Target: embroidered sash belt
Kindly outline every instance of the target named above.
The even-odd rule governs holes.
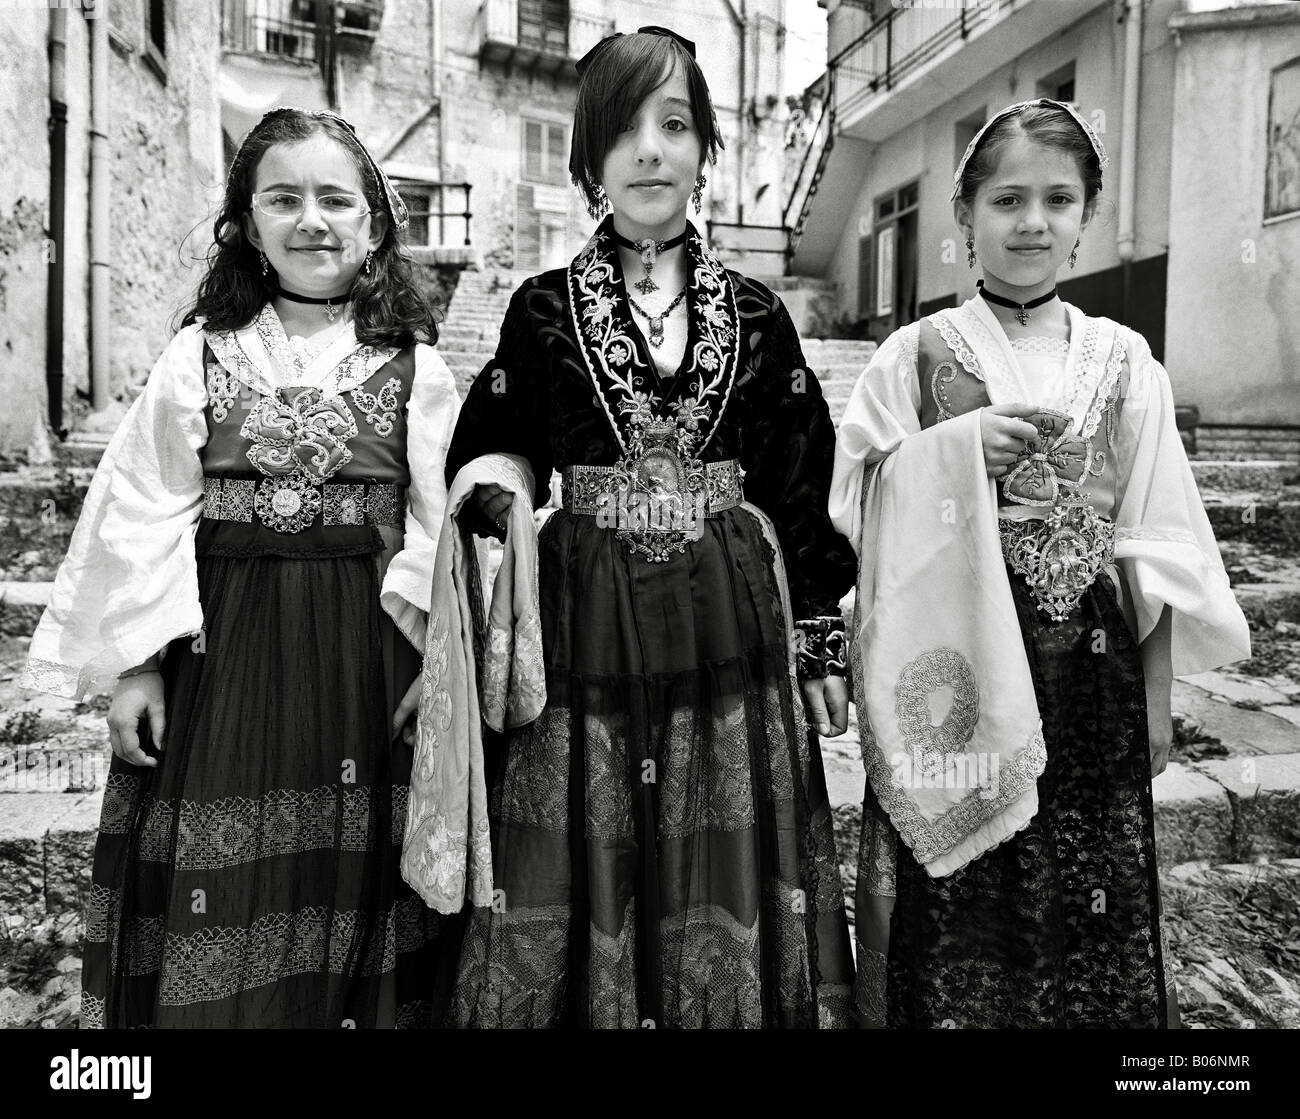
[[[1032,592],[1038,609],[1054,621],[1063,621],[1071,615],[1102,569],[1114,561],[1114,525],[1081,500],[1056,504],[1044,518],[1026,520],[999,518],[999,530],[1004,558],[1013,571],[1022,576]]]
[[[203,516],[209,519],[261,524],[279,533],[297,533],[309,528],[320,515],[325,525],[383,525],[401,528],[405,523],[405,487],[394,483],[326,484],[314,485],[298,475],[282,475],[257,480],[205,475]]]
[[[563,507],[570,513],[596,516],[601,527],[614,529],[633,553],[643,553],[649,562],[665,562],[673,552],[683,552],[687,542],[699,539],[703,531],[699,521],[735,507],[743,501],[743,473],[736,459],[700,464],[697,460],[683,459],[665,447],[654,447],[637,459],[615,466],[576,465],[565,468],[562,477]]]

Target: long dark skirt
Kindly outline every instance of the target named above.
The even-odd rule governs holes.
[[[1144,683],[1137,645],[1126,624],[1109,578],[1099,578],[1070,619],[1054,624],[1040,614],[1022,580],[1012,574],[1012,587],[1044,728],[1048,764],[1038,782],[1039,812],[1025,829],[949,877],[932,879],[899,840],[897,851],[897,897],[890,923],[886,1020],[892,1027],[1085,1027],[1158,1028],[1167,1024]]]
[[[824,778],[816,742],[797,719],[773,556],[754,517],[738,509],[706,522],[704,538],[664,564],[633,556],[592,518],[554,513],[540,538],[541,609],[549,703],[537,722],[506,736],[490,796],[496,904],[472,911],[465,934],[454,1004],[455,1024],[486,1027],[818,1027],[848,1023],[852,967]]]
[[[405,816],[411,750],[388,734],[392,701],[418,673],[419,657],[380,611],[377,556],[369,546],[360,554],[289,558],[264,554],[200,554],[198,572],[204,634],[173,642],[163,663],[168,723],[157,768],[136,767],[114,758],[107,783],[87,914],[82,1013],[84,1025],[179,1027],[362,1027],[429,1024],[434,1018],[439,921],[399,879],[398,860]],[[225,525],[202,522],[209,539]]]

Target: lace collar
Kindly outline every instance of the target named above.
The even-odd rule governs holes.
[[[629,452],[631,429],[652,419],[676,416],[678,423],[693,435],[695,454],[703,452],[725,411],[736,374],[739,346],[739,321],[733,284],[724,267],[706,248],[693,226],[686,242],[689,322],[685,353],[675,379],[662,379],[642,336],[633,322],[616,245],[609,235],[613,218],[605,220],[569,267],[567,277],[574,328],[586,366],[623,453]]]
[[[268,301],[249,325],[234,331],[206,333],[205,337],[216,359],[229,373],[253,391],[269,396],[286,387],[307,386],[319,388],[323,396],[337,396],[365,382],[398,352],[398,348],[358,343],[351,323],[313,354],[309,345],[296,347],[290,342],[276,313]]]
[[[1074,432],[1089,439],[1097,428],[1104,406],[1118,377],[1126,348],[1124,337],[1113,322],[1088,316],[1070,303],[1064,304],[1071,326],[1063,381],[1066,399],[1031,401],[1067,413],[1074,419]],[[1020,362],[1001,324],[983,299],[974,297],[958,307],[937,312],[929,318],[967,372],[988,385],[990,397],[997,404],[1025,397]]]

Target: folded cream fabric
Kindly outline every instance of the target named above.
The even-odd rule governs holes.
[[[864,761],[872,792],[913,854],[932,876],[947,876],[1026,826],[1038,809],[1036,780],[1045,767],[1046,754],[1032,681],[999,542],[994,491],[983,466],[978,410],[904,437],[891,455],[871,467],[862,495],[858,603],[854,639],[861,669],[855,680]]]
[[[540,715],[546,699],[537,585],[537,531],[533,516],[532,472],[525,461],[509,455],[486,455],[472,461],[459,471],[449,493],[434,566],[415,750],[401,863],[402,876],[429,906],[442,913],[458,913],[466,902],[485,907],[492,901],[492,867],[482,740],[482,721],[497,730],[524,725]],[[513,494],[502,561],[493,585],[490,608],[485,620],[475,547],[468,528],[460,523],[459,512],[477,485],[494,483]],[[476,640],[483,653],[481,671],[475,660]]]

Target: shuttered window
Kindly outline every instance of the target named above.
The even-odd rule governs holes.
[[[523,139],[524,143],[522,179],[527,182],[557,185],[564,185],[568,183],[567,170],[568,156],[565,125],[524,119],[523,124]]]

